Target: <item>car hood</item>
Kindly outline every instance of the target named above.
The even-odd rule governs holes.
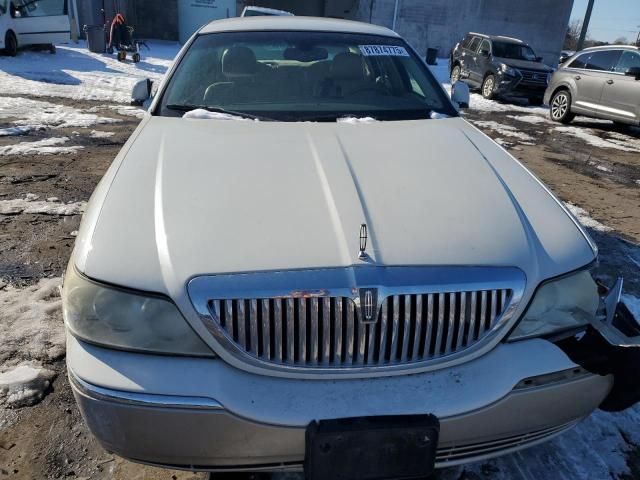
[[[374,265],[459,265],[516,266],[531,279],[554,276],[582,266],[593,259],[593,251],[579,228],[545,187],[505,151],[461,118],[371,123],[288,123],[147,117],[111,167],[92,198],[80,232],[74,257],[77,267],[89,277],[119,285],[169,294],[199,274]],[[358,259],[360,226],[367,223],[369,260]]]
[[[498,63],[503,63],[509,66],[514,68],[518,68],[547,73],[554,71],[552,68],[546,65],[539,62],[535,62],[529,61],[498,57],[494,57],[494,61]]]

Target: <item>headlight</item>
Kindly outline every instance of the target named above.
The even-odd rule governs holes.
[[[89,280],[79,275],[71,265],[65,276],[63,290],[63,311],[66,325],[74,336],[86,341],[108,347],[135,351],[204,356],[215,356],[210,348],[198,337],[173,303],[164,298],[139,294],[105,286]]]
[[[510,341],[546,335],[577,327],[585,326],[596,316],[600,302],[597,285],[591,276],[590,271],[584,270],[569,276],[543,284],[537,291],[524,316],[509,337]]]
[[[507,75],[512,76],[516,76],[517,74],[517,70],[503,63],[501,63],[499,69],[501,72]]]

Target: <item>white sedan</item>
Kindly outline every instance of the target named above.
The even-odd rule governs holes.
[[[619,359],[638,344],[638,324],[619,302],[621,281],[610,288],[597,284],[589,271],[598,257],[593,241],[548,189],[514,158],[458,115],[458,107],[468,103],[468,89],[457,83],[451,100],[413,49],[397,34],[385,28],[356,22],[298,17],[255,17],[216,21],[202,28],[185,46],[153,99],[146,115],[96,189],[88,207],[64,281],[64,311],[68,337],[68,369],[77,402],[90,429],[108,450],[136,461],[192,470],[305,470],[307,478],[410,478],[428,475],[436,468],[484,459],[530,446],[562,433],[599,407],[623,409],[637,400],[637,391],[618,386],[639,383]],[[136,85],[134,99],[144,102],[151,92],[149,81]]]

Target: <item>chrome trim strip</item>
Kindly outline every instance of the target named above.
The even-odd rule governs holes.
[[[576,101],[576,105],[578,105],[610,113],[628,117],[635,118],[635,114],[634,113],[610,107],[589,102],[581,101]]]
[[[158,394],[150,394],[136,393],[110,389],[97,386],[84,381],[69,369],[68,374],[69,380],[73,387],[81,393],[94,399],[134,406],[165,408],[197,409],[216,410],[225,410],[222,404],[212,399],[204,397],[174,396]]]

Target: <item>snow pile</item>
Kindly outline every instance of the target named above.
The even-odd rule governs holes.
[[[55,377],[56,373],[48,369],[42,367],[23,364],[11,370],[0,374],[0,406],[15,407],[31,406],[39,402],[44,396],[52,381]]]
[[[28,193],[24,199],[0,200],[0,214],[6,215],[25,214],[39,214],[68,216],[73,215],[79,215],[83,213],[86,207],[86,202],[73,202],[65,203],[59,202],[57,198],[53,197],[49,198],[45,201],[38,201],[38,196]]]
[[[615,149],[628,152],[636,152],[640,153],[640,141],[628,136],[614,132],[607,133],[610,138],[603,138],[595,134],[594,130],[582,127],[561,126],[553,128],[552,131],[570,135],[580,139],[593,146],[601,148],[606,148]]]
[[[61,146],[70,139],[67,137],[53,137],[45,139],[31,142],[21,142],[17,144],[2,146],[0,146],[0,156],[17,155],[40,155],[67,154],[76,153],[85,147],[79,146],[69,146],[65,147]]]
[[[185,113],[182,118],[189,119],[204,119],[223,120],[242,121],[246,121],[250,120],[250,119],[237,115],[219,112],[214,112],[203,109],[195,109]]]
[[[494,121],[472,121],[475,125],[481,128],[486,128],[494,131],[504,136],[515,138],[528,142],[533,142],[534,138],[529,135],[525,133],[520,131],[513,126],[501,124]]]
[[[430,114],[430,118],[433,119],[438,119],[451,118],[447,115],[442,113],[432,111]]]
[[[180,49],[180,45],[174,42],[148,41],[150,49],[142,51],[142,62],[135,64],[130,61],[118,62],[115,55],[97,54],[89,52],[84,41],[76,45],[58,45],[56,56],[41,52],[21,51],[17,57],[0,57],[0,82],[4,95],[58,96],[66,98],[111,101],[126,103],[130,102],[132,86],[139,80],[143,78],[160,81]]]
[[[507,117],[523,122],[527,123],[534,124],[553,123],[548,119],[539,115],[507,115]]]
[[[601,223],[589,216],[587,211],[575,205],[565,201],[565,205],[570,212],[574,215],[583,226],[593,229],[597,231],[604,232],[612,231],[613,229]]]
[[[377,120],[371,117],[343,117],[337,119],[338,124],[339,123],[356,124],[365,123],[372,123],[377,122]]]
[[[106,124],[119,122],[122,120],[99,116],[94,113],[87,113],[73,107],[20,97],[0,97],[0,119],[14,119],[13,124],[32,130],[43,129],[49,127],[57,128],[78,127],[87,127],[99,124]]]
[[[108,105],[107,108],[114,110],[119,114],[125,116],[131,116],[142,119],[147,111],[138,107],[133,106],[113,105]]]
[[[101,131],[91,130],[90,135],[91,138],[98,138],[102,139],[111,137],[116,134],[114,133],[116,132]]]
[[[38,284],[23,288],[17,288],[8,284],[0,293],[0,365],[0,369],[5,370],[26,362],[48,362],[61,358],[65,351],[65,339],[61,309],[61,301],[59,291],[61,283],[61,278],[49,278],[40,280]]]

